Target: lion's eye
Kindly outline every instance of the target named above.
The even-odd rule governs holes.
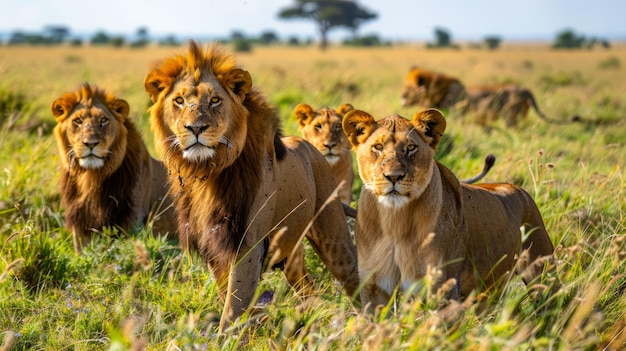
[[[373,149],[377,151],[382,151],[383,149],[383,145],[379,143],[374,145],[373,144]]]
[[[417,151],[418,148],[417,145],[413,144],[409,144],[407,147],[407,153],[410,155]]]
[[[83,121],[82,120],[81,118],[77,118],[73,120],[73,123],[76,125],[81,125]]]
[[[322,129],[322,125],[319,123],[317,125],[316,123],[314,127],[316,130],[320,130]]]
[[[218,97],[212,97],[210,100],[210,107],[215,107],[220,105],[222,100]]]
[[[335,125],[335,129],[339,131],[342,130],[342,125],[338,123]]]
[[[174,100],[177,104],[182,105],[184,102],[184,98],[179,96],[180,97],[176,97]]]
[[[106,117],[102,117],[101,119],[100,117],[100,122],[101,126],[104,126],[108,124],[109,123],[109,119]]]

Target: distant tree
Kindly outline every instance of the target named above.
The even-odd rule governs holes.
[[[64,42],[66,38],[70,35],[70,30],[68,27],[60,25],[49,25],[44,27],[44,35],[50,38],[51,43],[60,43]]]
[[[262,44],[269,45],[275,43],[279,41],[279,37],[278,36],[275,32],[271,31],[265,31],[259,36],[259,40]]]
[[[140,27],[139,29],[138,27],[136,34],[136,38],[131,44],[132,47],[143,47],[147,46],[149,42],[148,29],[145,27]]]
[[[451,40],[451,36],[448,31],[442,28],[435,28],[434,32],[436,43],[434,44],[438,47],[446,47],[450,46]]]
[[[93,45],[105,45],[110,43],[111,39],[104,31],[99,31],[90,39],[90,43]]]
[[[181,44],[180,43],[176,38],[175,36],[170,34],[161,40],[159,41],[159,45],[166,46],[178,46]]]
[[[35,34],[27,33],[20,31],[15,31],[10,35],[8,42],[9,45],[28,44],[32,45],[53,44],[52,40],[49,36],[45,36],[41,34]]]
[[[295,36],[292,36],[288,38],[286,43],[287,43],[288,46],[297,46],[301,45],[300,39],[299,38]]]
[[[320,36],[320,49],[325,50],[328,44],[328,32],[333,29],[340,27],[345,27],[351,30],[354,38],[359,26],[369,20],[377,18],[377,14],[369,11],[350,0],[295,0],[295,5],[281,9],[278,14],[279,18],[284,19],[305,19],[314,21],[318,28]]]
[[[243,38],[239,38],[232,40],[233,50],[233,51],[238,52],[248,52],[252,51],[252,44],[249,39]]]
[[[499,48],[501,42],[501,38],[498,36],[488,36],[484,38],[484,42],[487,48],[492,50],[495,49]]]
[[[555,48],[582,48],[586,40],[584,36],[578,36],[574,31],[570,29],[566,29],[558,33],[553,46]]]
[[[233,30],[230,37],[232,41],[243,39],[247,39],[246,38],[245,34],[242,31],[238,30]]]
[[[389,45],[389,43],[384,42],[375,34],[369,34],[371,35],[360,36],[343,41],[343,45],[349,46],[366,47],[371,47],[378,46]]]
[[[27,43],[26,42],[27,35],[24,32],[20,31],[16,31],[12,33],[11,34],[8,40],[8,44],[11,45]]]
[[[83,45],[83,40],[79,38],[71,38],[73,39],[69,39],[69,42],[70,46],[77,47],[79,47]]]
[[[125,42],[125,41],[124,37],[120,36],[114,36],[116,37],[112,37],[110,41],[110,44],[115,47],[120,47],[124,46]]]

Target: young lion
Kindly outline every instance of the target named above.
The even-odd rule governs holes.
[[[529,262],[540,261],[553,255],[553,246],[545,229],[539,210],[529,194],[519,187],[506,183],[472,185],[461,183],[448,168],[434,160],[435,151],[446,126],[443,114],[434,108],[417,113],[411,121],[395,114],[378,121],[366,112],[355,110],[344,116],[343,128],[356,152],[359,172],[363,182],[355,227],[355,236],[359,260],[359,273],[364,286],[361,292],[363,306],[386,304],[397,285],[405,290],[426,275],[429,269],[436,268],[441,271],[441,276],[434,286],[435,290],[451,278],[456,281],[448,295],[451,299],[467,296],[476,288],[484,289],[501,284],[504,278],[516,265],[516,261],[522,250],[527,250]],[[542,266],[529,264],[522,276],[527,283],[540,274]],[[530,236],[522,243],[520,229],[522,225]]]
[[[348,112],[354,109],[352,105],[348,104],[343,104],[335,110],[327,107],[322,108],[316,111],[308,104],[301,103],[294,108],[294,113],[298,122],[299,129],[305,139],[318,149],[326,159],[331,167],[332,174],[337,182],[345,181],[344,185],[340,192],[340,196],[343,203],[349,205],[351,202],[351,192],[354,179],[354,175],[352,155],[350,150],[351,146],[342,129],[342,118]]]
[[[54,130],[62,167],[60,186],[65,212],[66,227],[72,231],[75,251],[79,253],[90,241],[95,232],[106,226],[117,226],[124,230],[131,229],[136,223],[144,223],[151,213],[155,220],[154,232],[163,234],[175,232],[176,225],[170,203],[165,197],[167,190],[165,169],[161,163],[150,156],[135,125],[128,117],[129,107],[127,102],[95,86],[83,83],[77,91],[63,95],[52,103],[51,110],[58,123]]]
[[[144,78],[144,86],[154,104],[150,110],[150,122],[155,135],[156,148],[170,172],[169,180],[178,218],[180,242],[184,248],[197,251],[213,273],[225,304],[220,323],[222,331],[248,308],[251,303],[264,267],[284,267],[287,281],[298,288],[310,279],[305,268],[301,242],[303,232],[328,269],[344,286],[348,294],[352,295],[358,287],[357,257],[339,199],[332,196],[337,184],[329,174],[330,168],[323,156],[309,143],[298,137],[281,137],[279,116],[260,91],[253,87],[250,73],[238,67],[235,58],[213,44],[205,51],[192,40],[186,53],[167,58]]]

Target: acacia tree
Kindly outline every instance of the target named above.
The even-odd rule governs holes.
[[[340,27],[345,27],[351,30],[354,36],[359,26],[368,20],[375,19],[377,14],[369,11],[350,0],[295,0],[296,3],[292,6],[281,9],[278,14],[279,18],[284,19],[294,19],[298,18],[312,20],[316,23],[320,36],[320,47],[323,51],[328,45],[328,32],[332,29]]]

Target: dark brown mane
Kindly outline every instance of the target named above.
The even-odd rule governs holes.
[[[118,226],[124,230],[131,229],[134,224],[136,204],[133,203],[132,194],[139,181],[139,167],[144,162],[148,168],[148,154],[142,142],[141,136],[131,121],[127,119],[124,124],[128,134],[128,141],[126,153],[120,167],[108,176],[104,176],[97,170],[86,170],[79,167],[77,171],[71,172],[64,168],[60,180],[62,200],[66,208],[65,212],[66,226],[70,228],[80,228],[84,230],[100,229],[105,226]],[[93,190],[99,190],[86,196],[82,193],[86,189],[81,190],[80,183],[89,182]]]

